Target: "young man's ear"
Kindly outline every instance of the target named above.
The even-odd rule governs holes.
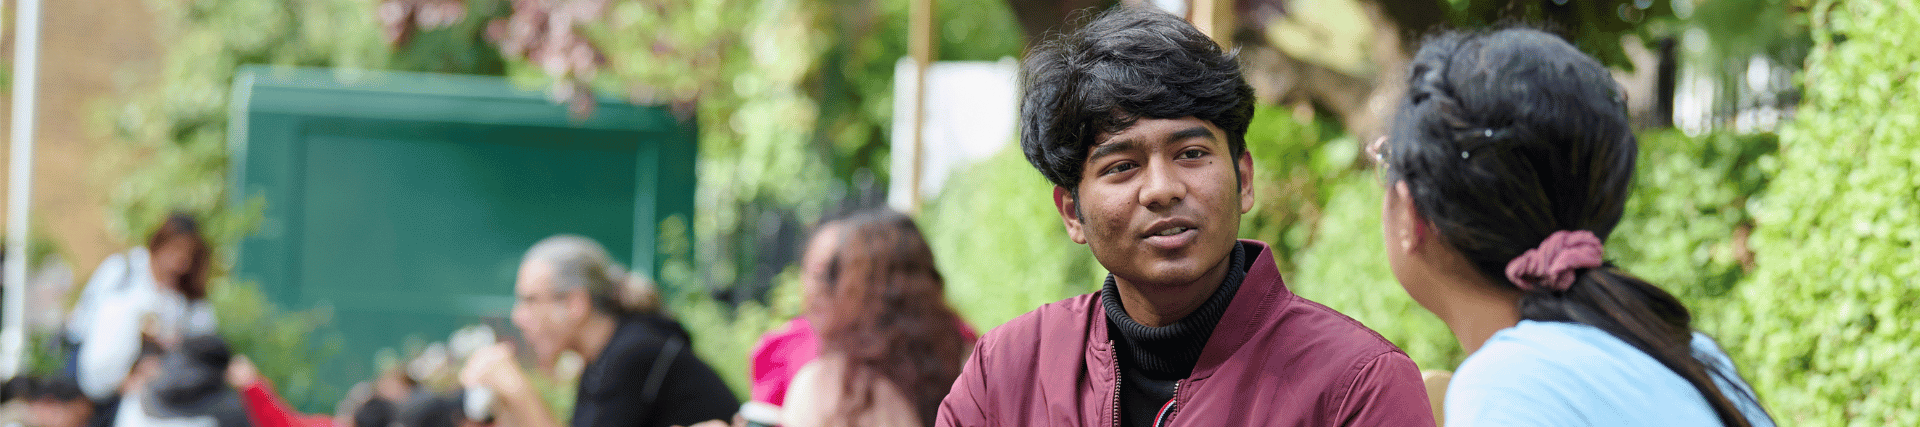
[[[1062,219],[1067,232],[1074,242],[1086,245],[1087,241],[1083,233],[1076,197],[1064,187],[1056,186],[1054,190],[1053,197],[1057,210]]]
[[[1236,160],[1235,164],[1241,202],[1240,213],[1244,214],[1250,211],[1255,204],[1252,181],[1253,181],[1253,163],[1249,152],[1243,150]]]

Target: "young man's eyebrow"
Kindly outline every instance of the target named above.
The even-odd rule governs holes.
[[[1216,139],[1214,134],[1204,126],[1194,126],[1171,134],[1167,137],[1166,142],[1171,143],[1193,138],[1205,138],[1211,141]]]
[[[1137,149],[1141,144],[1135,139],[1122,139],[1120,140],[1110,140],[1094,147],[1087,158],[1089,161],[1096,160],[1102,157],[1120,152]]]
[[[1141,144],[1137,139],[1129,138],[1125,139],[1111,139],[1104,143],[1095,146],[1087,158],[1090,161],[1115,153],[1139,148]],[[1165,139],[1165,143],[1173,143],[1192,138],[1205,138],[1209,140],[1216,140],[1215,135],[1204,126],[1195,126],[1169,134]]]

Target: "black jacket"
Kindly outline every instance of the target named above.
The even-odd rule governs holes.
[[[713,419],[730,420],[740,402],[714,371],[694,354],[688,334],[682,326],[673,320],[651,315],[636,315],[623,318],[606,347],[582,372],[571,424],[576,427],[645,427],[687,425]]]

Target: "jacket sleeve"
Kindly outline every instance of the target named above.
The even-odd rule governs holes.
[[[107,301],[99,307],[99,315],[93,319],[85,338],[78,349],[76,374],[78,385],[87,396],[97,401],[104,400],[118,393],[121,386],[141,356],[141,315],[145,312],[132,305],[134,301]]]
[[[987,395],[985,369],[991,345],[989,340],[981,340],[973,352],[968,358],[949,393],[940,403],[935,423],[935,427],[955,427],[988,426],[994,425],[989,411],[982,407],[980,398]]]
[[[1391,351],[1377,356],[1359,367],[1351,389],[1340,406],[1342,411],[1335,419],[1345,420],[1340,424],[1348,426],[1435,426],[1433,410],[1417,367],[1403,352]]]
[[[301,427],[304,423],[289,408],[281,398],[274,394],[265,380],[255,381],[241,390],[242,402],[251,421],[256,427]]]

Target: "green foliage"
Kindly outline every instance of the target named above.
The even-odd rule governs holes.
[[[499,55],[497,47],[486,38],[488,18],[505,14],[510,8],[508,0],[461,0],[465,13],[456,20],[439,25],[421,25],[409,22],[386,22],[390,37],[396,33],[403,34],[401,42],[391,45],[392,51],[384,68],[412,71],[491,75],[499,75],[505,72],[505,60]]]
[[[1328,184],[1329,197],[1322,220],[1314,225],[1321,237],[1302,250],[1295,261],[1299,271],[1286,279],[1287,285],[1299,295],[1339,311],[1361,322],[1399,346],[1423,369],[1452,370],[1465,356],[1454,337],[1439,319],[1416,304],[1399,285],[1388,266],[1381,226],[1381,202],[1384,188],[1378,178],[1370,174],[1348,174]]]
[[[1640,134],[1640,151],[1634,189],[1622,220],[1609,241],[1608,254],[1617,264],[1684,299],[1698,316],[1714,311],[1754,265],[1746,239],[1755,225],[1747,208],[1751,197],[1765,189],[1771,177],[1761,169],[1762,162],[1774,162],[1779,139],[1771,134],[1737,135],[1716,133],[1692,138],[1671,130]]]
[[[30,334],[26,342],[27,350],[23,352],[26,356],[24,371],[26,375],[42,378],[50,377],[64,371],[67,354],[59,343],[65,338],[60,335],[63,331],[37,331]]]
[[[1765,165],[1774,178],[1763,196],[1754,202],[1756,228],[1752,245],[1758,256],[1750,284],[1735,291],[1735,309],[1718,319],[1724,343],[1743,350],[1735,356],[1784,425],[1920,425],[1920,395],[1910,381],[1916,371],[1909,357],[1920,349],[1920,336],[1911,332],[1920,299],[1920,261],[1915,255],[1920,236],[1920,150],[1920,82],[1914,75],[1920,55],[1919,17],[1908,8],[1871,1],[1820,2],[1810,7],[1816,45],[1809,58],[1799,118],[1783,130],[1779,160]]]
[[[1246,135],[1247,150],[1254,160],[1253,184],[1256,205],[1242,220],[1240,237],[1259,240],[1270,244],[1282,273],[1292,272],[1297,265],[1295,254],[1313,241],[1320,230],[1316,226],[1332,193],[1326,190],[1331,182],[1354,172],[1359,144],[1339,130],[1336,124],[1320,121],[1304,122],[1293,117],[1286,108],[1275,105],[1258,105]]]
[[[1010,148],[963,172],[953,175],[939,198],[928,202],[920,221],[946,282],[948,300],[969,322],[984,331],[1046,303],[1097,290],[1105,273],[1086,247],[1075,244],[1067,235],[1060,215],[1053,202],[1053,186],[1034,170],[1017,148]]]
[[[138,163],[125,174],[109,200],[110,231],[129,240],[138,240],[169,211],[184,210],[200,214],[212,241],[219,245],[234,242],[253,225],[247,219],[253,206],[228,206],[225,175],[227,168],[227,118],[231,84],[237,65],[259,63],[367,68],[380,66],[386,58],[369,0],[342,0],[287,3],[238,0],[198,0],[182,2],[154,1],[159,37],[171,42],[153,90],[139,94],[117,110],[107,111],[115,135],[123,143],[115,154],[125,159],[107,164]]]
[[[309,409],[332,408],[332,399],[345,391],[336,390],[316,375],[317,367],[336,355],[344,342],[338,333],[324,330],[331,316],[330,311],[319,309],[297,312],[284,311],[272,304],[258,286],[249,282],[235,282],[223,276],[210,283],[209,298],[219,319],[218,333],[228,342],[234,353],[247,356],[288,402]]]
[[[248,220],[258,205],[229,206],[225,175],[227,168],[227,122],[233,78],[238,65],[263,64],[364,69],[398,66],[402,69],[459,72],[497,71],[499,58],[445,59],[457,50],[483,56],[493,53],[471,51],[471,42],[457,42],[477,37],[478,25],[460,25],[417,36],[423,45],[406,48],[407,58],[395,59],[383,40],[373,0],[326,0],[291,2],[267,2],[244,0],[154,1],[158,37],[169,41],[164,62],[150,91],[133,96],[129,102],[105,113],[116,138],[125,143],[114,153],[123,159],[106,164],[138,163],[124,174],[109,203],[114,234],[131,239],[143,235],[169,211],[184,210],[201,214],[213,241],[222,244],[236,241],[254,225]],[[473,9],[499,8],[499,2],[473,1]],[[441,58],[431,62],[421,57]]]

